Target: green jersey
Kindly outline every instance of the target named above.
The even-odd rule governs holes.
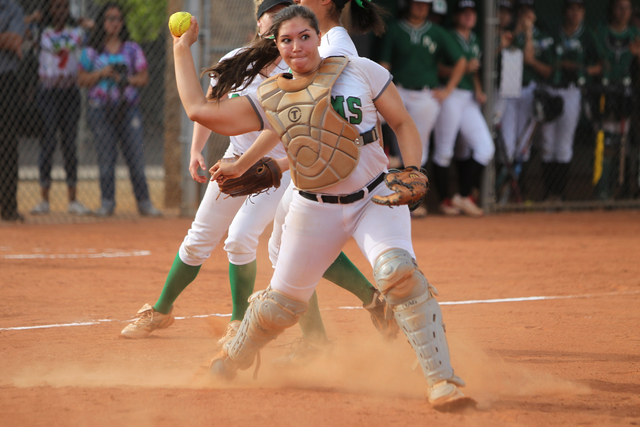
[[[551,78],[551,84],[556,87],[560,87],[565,88],[572,84],[577,85],[583,85],[587,80],[586,68],[594,65],[599,62],[599,54],[594,36],[583,24],[573,34],[568,35],[560,28],[555,38],[555,61],[554,71]],[[561,67],[561,62],[571,62],[577,64],[577,69],[568,69]]]
[[[468,40],[464,38],[461,34],[454,30],[451,30],[451,34],[453,38],[460,46],[467,61],[474,59],[480,60],[481,54],[481,50],[476,34],[472,32]],[[461,80],[458,86],[458,88],[471,91],[475,91],[474,77],[475,73],[466,73]],[[452,65],[451,63],[446,65]]]
[[[383,39],[380,57],[380,62],[389,63],[391,67],[390,71],[394,78],[395,83],[409,89],[421,89],[425,87],[434,88],[439,84],[437,63],[447,59],[451,64],[457,62],[463,55],[461,48],[443,28],[428,21],[418,28],[411,26],[405,21],[396,21],[389,28]]]
[[[552,65],[554,61],[553,54],[554,38],[544,33],[537,28],[534,27],[533,32],[533,41],[535,54],[535,58],[539,61],[548,65]],[[522,85],[525,86],[529,85],[533,81],[542,81],[542,79],[531,65],[524,65],[522,81]],[[524,50],[525,43],[526,41],[524,33],[519,33],[515,35],[514,42],[514,46],[520,49]]]
[[[619,83],[630,84],[630,71],[633,60],[633,55],[629,49],[630,43],[640,37],[640,31],[636,28],[631,26],[619,33],[614,31],[607,26],[603,26],[599,30],[596,35],[598,46],[603,62],[603,79],[607,79],[608,83]]]

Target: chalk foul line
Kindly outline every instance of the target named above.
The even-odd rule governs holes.
[[[150,256],[152,251],[142,250],[137,251],[123,252],[124,251],[114,252],[106,252],[90,254],[26,254],[4,255],[0,255],[0,258],[5,259],[23,260],[26,259],[67,259],[98,258],[108,258],[129,257]]]
[[[609,296],[615,296],[636,295],[640,294],[640,291],[631,291],[627,292],[614,292],[598,294],[573,295],[561,296],[537,296],[495,299],[477,300],[451,301],[439,302],[440,305],[459,305],[482,304],[535,301],[550,300],[575,299],[595,298]],[[111,322],[128,323],[135,319],[132,319],[123,321],[114,319],[101,319],[93,321],[29,326],[0,328],[0,331],[43,329],[64,327],[85,326],[94,325]],[[193,318],[224,317],[230,317],[231,314],[212,313],[211,314],[177,317],[174,319],[183,320]],[[363,309],[363,306],[343,306],[337,308],[343,310],[354,310]],[[333,310],[328,308],[323,311]]]

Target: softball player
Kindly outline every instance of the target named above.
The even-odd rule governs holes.
[[[222,344],[234,336],[248,306],[248,298],[253,291],[256,274],[256,251],[259,237],[273,218],[278,204],[290,181],[290,173],[284,172],[280,187],[252,197],[250,203],[242,198],[221,197],[217,183],[211,181],[196,214],[194,221],[177,254],[161,295],[154,306],[145,304],[138,313],[138,319],[123,329],[121,336],[129,338],[144,338],[154,330],[166,328],[173,323],[172,306],[179,295],[196,277],[200,268],[228,229],[228,235],[224,247],[229,257],[229,271],[233,308],[231,320],[218,344]],[[393,336],[398,327],[384,318],[384,301],[376,290],[344,254],[340,255],[325,273],[325,278],[353,293],[360,298],[372,317],[374,324],[386,336]],[[321,318],[315,293],[309,311],[300,323],[307,345],[299,350],[317,349],[329,343]],[[190,171],[193,179],[199,182],[206,182],[206,177],[198,175],[197,168],[206,168],[202,152],[211,131],[195,123],[191,152]],[[289,0],[265,0],[257,6],[258,29],[263,34],[271,27],[272,16],[278,11],[293,3]],[[229,158],[240,155],[252,145],[260,133],[255,132],[232,138],[224,157]],[[265,77],[260,73],[247,87],[240,91],[232,92],[231,97],[242,96],[254,92]],[[268,155],[281,160],[281,168],[285,171],[288,167],[283,148],[276,147]],[[345,37],[350,41],[348,34],[343,29],[329,40],[338,46],[345,43],[338,43]],[[285,63],[278,63],[266,73],[276,74],[286,71]],[[224,56],[221,61],[234,57],[241,50],[237,49]],[[212,81],[210,93],[214,91],[216,81]]]
[[[462,213],[474,217],[482,216],[483,212],[471,198],[471,189],[479,187],[483,171],[493,157],[495,151],[492,137],[479,106],[486,98],[481,86],[479,72],[481,51],[475,33],[471,30],[475,27],[477,20],[476,5],[474,0],[459,0],[456,4],[454,19],[455,27],[451,32],[454,39],[460,46],[467,61],[466,73],[458,86],[442,104],[441,111],[435,124],[433,161],[434,165],[434,180],[439,193],[441,211],[447,215],[456,215]],[[463,160],[458,162],[460,181],[460,193],[450,197],[449,182],[449,170],[457,137],[465,149]],[[441,66],[442,74],[447,78],[452,69],[447,66]]]
[[[421,165],[426,165],[429,153],[429,139],[439,113],[441,104],[457,86],[465,72],[466,62],[459,46],[444,29],[427,20],[432,0],[411,0],[407,12],[406,18],[392,24],[383,38],[380,64],[392,73],[402,100],[413,120],[418,127],[422,143],[422,152]],[[439,84],[437,62],[445,58],[455,65],[445,88],[438,88]],[[414,216],[426,216],[426,209],[421,207],[414,212]]]
[[[221,353],[211,363],[211,374],[231,379],[238,369],[247,369],[252,365],[258,351],[287,328],[295,324],[308,307],[307,303],[323,273],[333,261],[349,238],[353,237],[372,265],[378,286],[394,310],[396,319],[416,352],[429,386],[429,400],[440,408],[474,403],[458,390],[464,383],[451,368],[440,308],[433,296],[435,291],[417,267],[411,241],[409,209],[404,205],[391,209],[370,202],[373,197],[391,195],[392,191],[380,185],[386,169],[387,159],[379,141],[368,141],[367,137],[376,126],[378,111],[397,134],[405,163],[416,169],[421,157],[420,136],[386,70],[366,58],[332,59],[343,67],[339,77],[326,73],[317,48],[320,43],[318,22],[310,9],[291,5],[276,16],[272,29],[278,51],[274,53],[270,40],[259,41],[247,50],[247,55],[281,55],[293,73],[293,81],[282,77],[269,83],[306,87],[312,78],[321,88],[323,84],[332,87],[330,97],[341,101],[321,108],[333,108],[362,135],[347,144],[361,145],[359,159],[354,162],[331,163],[339,178],[324,186],[322,193],[302,190],[295,193],[284,225],[281,250],[269,288],[252,296],[250,306],[235,338],[225,344]],[[272,116],[266,116],[265,109],[287,104],[292,107],[283,117],[293,121],[310,119],[306,103],[296,104],[296,95],[313,92],[294,92],[286,99],[262,95],[207,102],[201,91],[190,50],[198,35],[197,21],[193,18],[191,27],[181,38],[174,38],[174,60],[179,94],[189,117],[218,132],[236,134],[279,125]],[[254,144],[236,163],[217,163],[211,170],[214,179],[241,173],[246,163],[278,143],[281,135],[274,133],[266,147]],[[323,136],[313,132],[299,142],[310,150],[336,128],[343,129],[345,124],[325,121],[322,130],[328,132]],[[289,158],[293,168],[306,164],[306,160]],[[227,77],[241,83],[245,75]],[[355,114],[347,108],[350,104],[358,107]],[[232,121],[238,115],[246,118],[243,122]],[[264,83],[259,90],[271,90]],[[275,96],[283,96],[281,87]]]
[[[597,144],[596,155],[596,163],[594,173],[594,183],[596,187],[596,196],[601,200],[610,200],[614,195],[614,186],[617,177],[619,184],[623,184],[626,177],[624,167],[629,152],[627,144],[627,139],[630,127],[629,117],[634,106],[631,85],[633,81],[632,70],[632,63],[640,60],[640,29],[630,24],[633,6],[630,0],[610,0],[609,7],[608,25],[600,27],[596,34],[596,38],[599,50],[603,63],[602,86],[606,87],[609,93],[605,94],[605,102],[606,106],[603,119],[604,139]]]
[[[570,164],[573,154],[573,142],[581,111],[581,87],[586,83],[586,79],[601,72],[601,66],[595,40],[590,32],[584,25],[585,8],[583,0],[564,0],[563,8],[564,22],[555,37],[555,52],[556,56],[555,67],[550,83],[552,87],[548,90],[552,95],[559,96],[564,100],[564,106],[563,113],[554,121],[544,124],[542,128],[542,151],[543,173],[546,190],[546,198],[562,198],[567,182]]]
[[[313,0],[295,0],[297,4],[307,7],[318,17],[319,25],[322,34],[319,52],[322,57],[339,56],[358,56],[357,50],[349,34],[340,22],[341,13],[348,0],[317,1]],[[350,26],[354,31],[363,32],[372,31],[377,34],[381,34],[383,27],[379,9],[374,5],[369,4],[365,7],[357,3],[351,7],[351,18]],[[283,196],[276,212],[272,234],[269,240],[269,255],[275,269],[280,249],[283,227],[294,192],[294,186],[292,182]],[[328,342],[315,339],[310,342],[306,340],[301,341],[299,346],[277,362],[296,361],[318,353]],[[361,297],[364,307],[373,311],[379,303],[379,295],[360,292]],[[373,320],[376,325],[389,328],[388,337],[393,336],[397,331],[393,319],[390,325],[385,324],[383,319]],[[352,104],[345,106],[347,111],[354,115],[357,106]]]
[[[527,161],[529,157],[529,151],[521,152],[522,146],[527,142],[518,140],[523,134],[532,116],[532,109],[535,89],[538,81],[548,80],[552,73],[551,67],[554,39],[535,27],[536,16],[534,10],[534,0],[519,0],[516,15],[516,24],[512,46],[523,50],[524,56],[524,65],[520,98],[507,98],[504,102],[504,110],[501,121],[501,130],[505,146],[504,161],[510,160]]]
[[[252,197],[250,203],[242,198],[233,198],[222,195],[216,182],[210,182],[198,209],[192,225],[180,247],[159,298],[153,306],[146,304],[137,312],[138,319],[121,330],[121,336],[128,338],[144,338],[156,329],[168,328],[175,321],[172,312],[173,304],[179,295],[196,277],[201,266],[228,230],[228,237],[224,244],[230,263],[229,272],[232,291],[233,309],[231,321],[221,340],[234,335],[248,305],[247,300],[252,292],[256,274],[256,250],[259,236],[272,219],[280,199],[290,180],[290,173],[284,172],[280,187]],[[190,171],[193,179],[199,182],[206,182],[207,178],[197,174],[197,167],[206,168],[202,152],[211,131],[195,123],[191,151]],[[270,28],[273,15],[283,8],[292,4],[292,0],[266,0],[257,8],[257,21],[259,30],[262,34]],[[224,157],[239,156],[250,147],[260,133],[254,132],[232,137]],[[266,77],[259,73],[252,83],[242,90],[231,93],[230,97],[243,96],[255,90]],[[286,71],[287,65],[277,60],[267,74],[276,74]],[[275,147],[268,155],[277,159],[285,157],[283,148]],[[242,49],[236,49],[223,57],[221,61],[234,57]],[[249,281],[251,286],[241,286]]]

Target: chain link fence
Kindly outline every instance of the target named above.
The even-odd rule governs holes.
[[[197,66],[203,69],[229,51],[246,43],[256,31],[253,0],[216,1],[190,0],[159,2],[144,0],[121,1],[121,23],[114,12],[100,20],[105,0],[70,0],[64,38],[54,31],[62,1],[12,0],[23,7],[25,37],[20,48],[22,59],[11,53],[0,55],[2,131],[1,165],[3,219],[14,220],[19,212],[30,222],[90,221],[99,218],[128,218],[176,211],[188,215],[194,211],[205,187],[192,181],[187,170],[191,131],[178,100],[174,82],[170,38],[165,26],[169,12],[186,10],[199,17],[202,40],[194,47]],[[638,3],[630,0],[521,0],[496,0],[490,5],[476,0],[479,19],[475,30],[479,37],[496,32],[493,43],[483,42],[483,81],[490,100],[485,112],[494,134],[496,156],[479,196],[489,211],[640,206],[639,141],[638,108],[640,41]],[[96,28],[102,26],[102,36],[107,38],[110,24],[127,24],[131,49],[126,54],[99,56],[105,40],[95,40]],[[206,156],[211,164],[223,154],[229,139],[212,134]],[[354,37],[361,55],[375,58],[378,42],[372,37]],[[392,10],[391,19],[408,1],[376,0]],[[451,24],[456,1],[449,0],[446,24]],[[117,111],[113,104],[123,101],[136,108]],[[110,73],[98,74],[105,65],[110,65]],[[494,52],[487,52],[486,46],[494,46]],[[203,76],[203,89],[209,84]],[[120,85],[125,80],[134,86]]]
[[[639,13],[638,4],[629,0],[593,1],[514,1],[498,1],[498,50],[495,116],[496,167],[495,186],[495,206],[496,210],[640,206],[637,199],[640,194],[637,96],[640,82],[638,24]]]

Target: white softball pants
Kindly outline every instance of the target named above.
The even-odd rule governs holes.
[[[443,167],[449,167],[453,158],[456,141],[459,136],[463,145],[473,153],[474,160],[484,166],[488,165],[493,157],[495,150],[493,140],[486,122],[478,104],[475,100],[473,92],[467,90],[455,89],[443,103],[435,125],[435,135],[433,160],[436,165]]]
[[[501,130],[508,159],[528,160],[529,153],[520,153],[527,140],[517,140],[525,133],[524,131],[533,114],[533,108],[534,92],[537,84],[533,82],[522,89],[520,98],[509,98],[505,99],[505,108],[501,122]]]
[[[549,93],[553,95],[562,97],[564,101],[564,108],[562,113],[555,121],[544,124],[542,130],[542,161],[546,163],[554,162],[563,163],[570,163],[573,155],[573,142],[581,111],[581,93],[579,88],[574,87],[563,89],[548,89]]]
[[[430,135],[433,129],[441,107],[437,100],[432,95],[430,89],[416,90],[405,89],[400,86],[397,87],[400,96],[409,114],[417,126],[422,143],[422,156],[421,165],[425,165],[429,157],[429,145]]]
[[[273,220],[277,207],[291,180],[290,173],[286,170],[281,180],[281,185],[278,189],[272,188],[268,192],[248,197],[240,197],[234,198],[220,192],[217,182],[210,181],[191,226],[180,247],[179,254],[181,261],[188,265],[195,266],[202,265],[209,257],[213,250],[228,230],[228,236],[225,242],[224,248],[228,255],[229,262],[236,265],[245,265],[255,261],[259,237],[269,223]]]
[[[292,197],[282,230],[282,239],[274,274],[270,284],[271,288],[283,293],[289,297],[303,301],[308,301],[326,270],[335,260],[350,237],[354,238],[360,249],[365,255],[372,266],[380,255],[389,250],[397,248],[406,250],[415,258],[411,241],[411,222],[408,207],[402,206],[391,208],[373,203],[370,198],[375,194],[386,195],[393,193],[384,184],[380,184],[374,191],[355,203],[343,205],[318,203],[307,199],[292,191]]]

